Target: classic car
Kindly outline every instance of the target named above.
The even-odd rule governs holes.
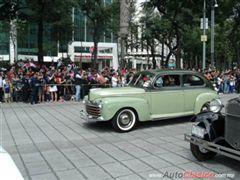
[[[221,106],[216,106],[214,112],[208,111],[210,112],[203,112],[197,115],[193,120],[193,121],[198,123],[192,126],[192,130],[190,135],[185,133],[185,140],[190,142],[190,146],[192,154],[196,157],[197,160],[202,161],[208,160],[212,158],[217,154],[225,155],[226,156],[240,161],[240,98],[234,98],[227,103],[225,110],[225,114],[221,113]]]
[[[215,103],[221,103],[217,94],[213,89],[212,84],[206,80],[202,74],[196,72],[180,70],[147,70],[135,74],[131,79],[128,87],[91,89],[89,95],[84,97],[85,108],[81,110],[81,118],[82,118],[88,121],[111,121],[114,129],[120,132],[126,132],[132,130],[138,121],[152,121],[196,114],[209,108],[209,106]]]

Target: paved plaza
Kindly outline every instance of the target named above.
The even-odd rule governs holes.
[[[79,110],[84,104],[73,102],[57,103],[45,103],[33,105],[21,103],[2,104],[3,112],[2,116],[3,120],[3,147],[9,152],[23,176],[27,180],[53,180],[57,179],[72,180],[109,180],[113,179],[122,180],[136,180],[147,179],[151,180],[160,179],[176,179],[177,173],[188,171],[199,172],[207,172],[235,174],[234,180],[240,179],[240,162],[221,156],[216,156],[213,160],[205,162],[197,162],[190,152],[189,143],[184,141],[184,133],[190,132],[192,123],[190,123],[188,118],[169,120],[154,122],[140,123],[134,131],[127,133],[118,133],[114,131],[109,123],[87,123],[80,119],[79,114]],[[228,99],[238,96],[233,94],[231,95],[220,95],[225,104]],[[161,176],[167,173],[172,176],[162,178]]]

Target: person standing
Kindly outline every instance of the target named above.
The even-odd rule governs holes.
[[[118,76],[116,72],[114,72],[112,77],[111,80],[112,87],[114,88],[118,87]]]
[[[3,96],[4,92],[3,87],[3,72],[0,72],[0,102],[4,101],[3,100]]]
[[[31,104],[35,104],[33,103],[37,104],[38,94],[39,82],[37,78],[37,74],[35,73],[34,73],[30,80],[31,94]]]
[[[238,69],[236,75],[236,91],[239,95],[240,91],[240,69]]]
[[[10,82],[7,78],[3,83],[4,89],[4,101],[8,103],[12,102],[11,101],[10,87],[11,85],[10,86]]]
[[[78,103],[80,101],[81,97],[81,90],[82,78],[80,69],[78,69],[75,73],[74,77],[75,83],[75,88],[76,92],[75,95],[75,99]]]

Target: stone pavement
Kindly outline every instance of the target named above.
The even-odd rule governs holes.
[[[32,105],[21,103],[3,104],[3,147],[9,152],[25,179],[40,180],[53,180],[57,179],[74,180],[106,180],[115,179],[120,180],[161,179],[177,179],[177,173],[186,171],[224,173],[235,173],[235,180],[240,179],[240,162],[221,156],[217,156],[213,160],[205,162],[197,162],[190,152],[189,143],[185,142],[183,134],[190,131],[191,125],[188,118],[142,123],[134,131],[127,133],[115,133],[109,123],[87,123],[79,118],[79,110],[83,103],[67,102],[65,103],[47,103]],[[238,95],[220,95],[224,102],[233,97]],[[170,177],[161,178],[161,174],[173,172]]]

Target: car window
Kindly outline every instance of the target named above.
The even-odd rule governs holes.
[[[154,76],[154,74],[150,72],[147,71],[138,73],[136,75],[135,74],[129,84],[131,86],[144,88],[149,87],[151,83]]]
[[[159,77],[158,77],[154,84],[155,88],[168,87],[175,87],[180,86],[180,76],[178,75],[164,75]]]
[[[183,78],[183,82],[184,86],[203,86],[205,84],[203,79],[202,78],[195,75],[184,75]]]

